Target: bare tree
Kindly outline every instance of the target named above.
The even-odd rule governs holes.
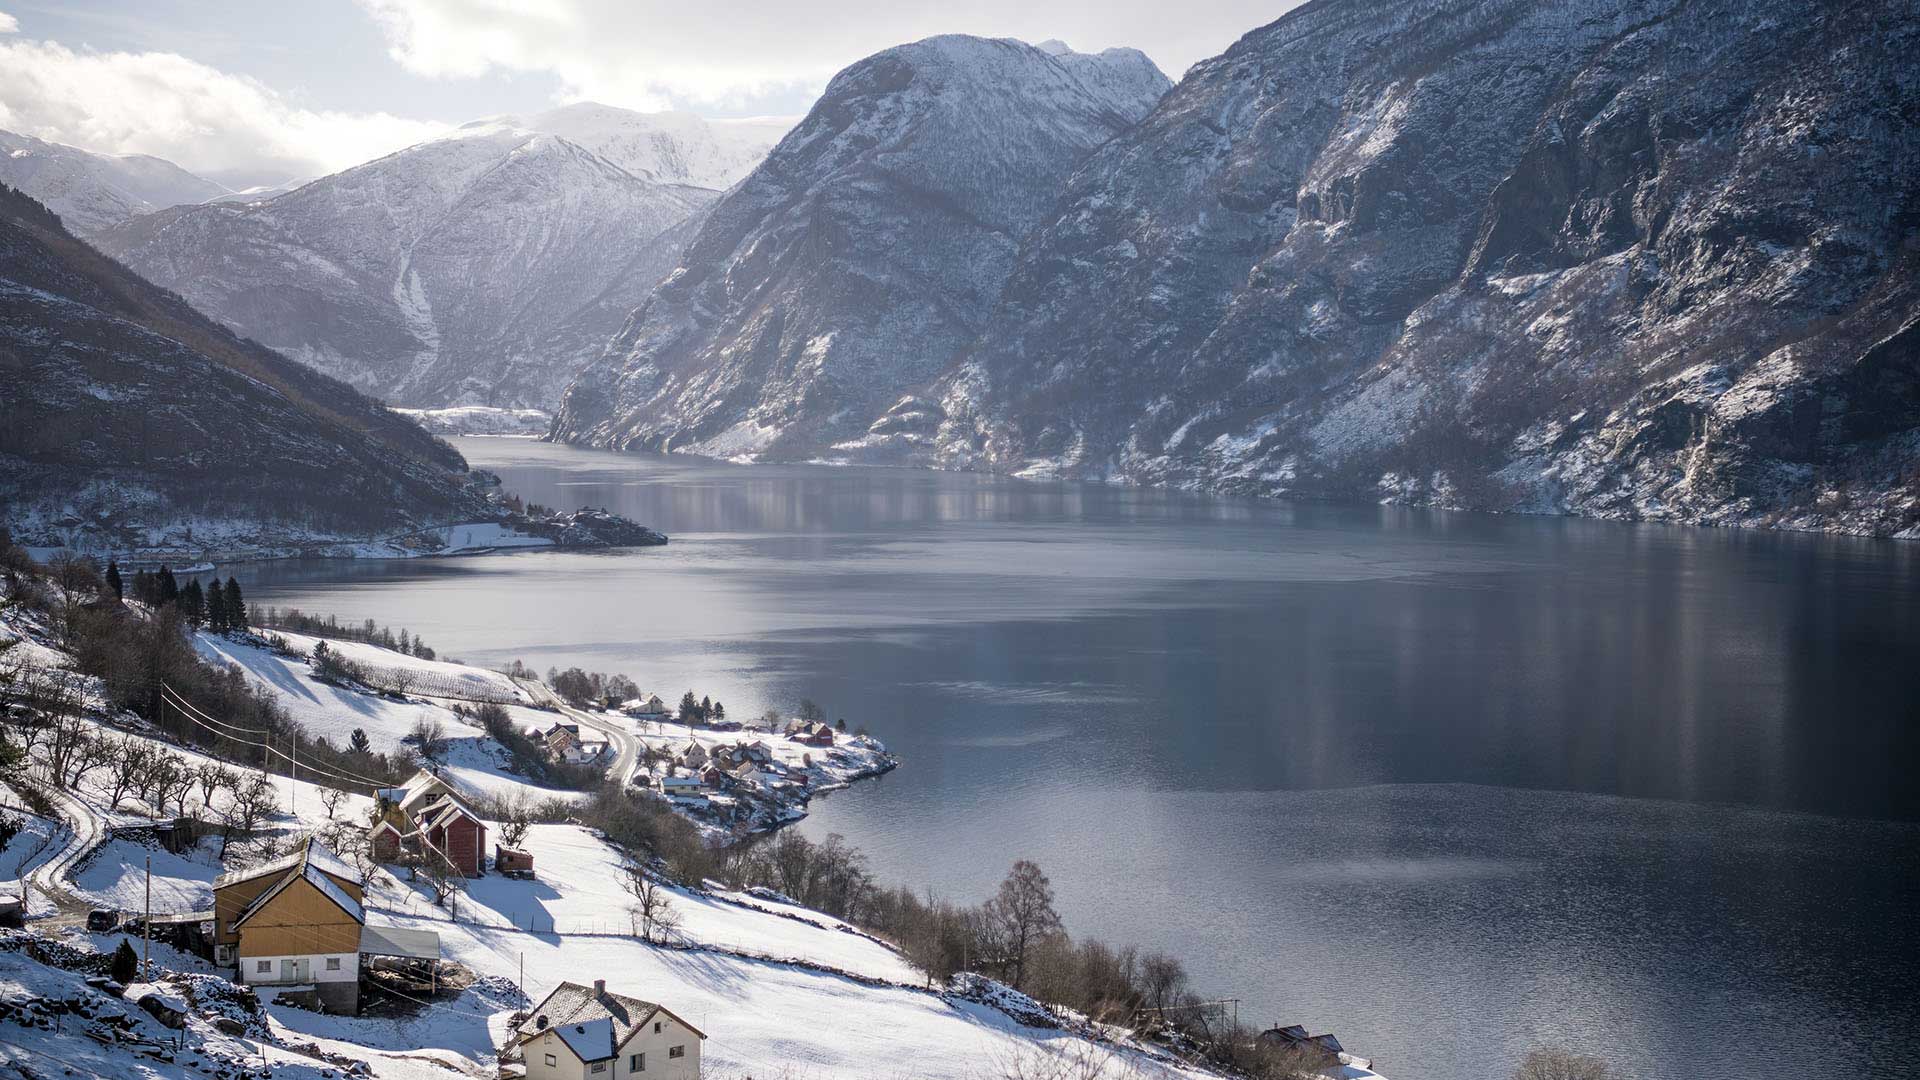
[[[1085,1040],[1072,1040],[1061,1046],[1043,1046],[996,1060],[990,1076],[996,1080],[1137,1080],[1144,1075],[1136,1065],[1117,1054]]]
[[[442,750],[446,736],[445,726],[439,719],[422,716],[415,721],[407,740],[415,744],[421,757],[430,762],[437,761]]]
[[[102,736],[89,734],[80,740],[70,759],[67,783],[69,787],[77,787],[86,774],[110,765],[117,750],[116,743]]]
[[[1010,983],[1016,989],[1022,988],[1028,973],[1028,962],[1035,949],[1042,941],[1063,933],[1063,924],[1054,906],[1050,881],[1034,862],[1019,859],[1002,883],[997,894],[983,905],[983,914]]]
[[[407,697],[418,683],[419,674],[417,670],[404,666],[398,666],[381,671],[382,688],[402,697]]]
[[[443,904],[456,889],[463,876],[444,851],[422,837],[421,854],[412,864],[415,878],[424,878],[432,892],[435,904]]]
[[[108,810],[114,809],[128,792],[137,789],[139,778],[144,775],[156,750],[150,743],[130,737],[122,737],[113,744],[112,759],[108,762],[109,792]]]
[[[237,785],[233,791],[227,819],[233,829],[243,834],[252,834],[262,820],[277,809],[280,794],[274,784],[262,774],[252,774]]]
[[[63,551],[55,554],[47,564],[48,576],[61,596],[62,640],[72,640],[76,614],[84,601],[92,598],[101,589],[101,580],[98,568],[91,558]]]
[[[652,944],[667,940],[680,924],[679,914],[671,902],[671,890],[657,881],[641,867],[633,866],[628,868],[625,887],[635,900],[628,910],[638,936]]]
[[[1139,975],[1141,987],[1152,1009],[1164,1019],[1164,1010],[1177,999],[1184,990],[1188,978],[1179,959],[1165,953],[1153,952],[1142,956],[1139,963]]]
[[[201,789],[203,806],[210,815],[214,812],[214,797],[221,789],[234,787],[237,783],[237,777],[231,770],[212,760],[203,760],[194,769],[194,779]]]
[[[169,754],[170,766],[160,778],[160,809],[164,812],[165,805],[169,802],[175,803],[177,816],[186,816],[186,802],[196,782],[195,769],[191,762],[177,755]]]
[[[1515,1080],[1608,1080],[1613,1075],[1607,1063],[1600,1058],[1575,1054],[1562,1048],[1550,1047],[1531,1051],[1523,1060],[1514,1073]]]
[[[519,848],[526,838],[532,823],[531,808],[523,792],[517,789],[499,805],[502,840],[508,848]]]
[[[334,820],[339,806],[345,798],[347,793],[339,788],[323,787],[318,797],[326,810],[329,821]]]

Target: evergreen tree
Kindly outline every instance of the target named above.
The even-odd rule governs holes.
[[[227,608],[227,624],[229,629],[244,630],[250,625],[246,604],[238,581],[231,576],[226,581],[225,592]]]
[[[224,588],[219,580],[215,577],[206,590],[204,616],[207,627],[217,633],[228,629],[226,620],[227,608]]]
[[[180,591],[176,578],[168,568],[163,565],[158,572],[157,581],[157,602],[155,606],[162,606],[178,602]]]
[[[124,600],[124,582],[117,566],[117,562],[110,560],[106,574],[107,585],[112,589],[117,600]]]
[[[699,718],[704,722],[708,721],[712,718],[713,712],[713,704],[710,698],[703,696],[700,703],[699,712]]]
[[[139,958],[128,939],[123,936],[111,959],[109,973],[111,978],[123,986],[133,983],[139,975]]]
[[[189,581],[186,587],[179,592],[178,602],[182,616],[190,627],[197,629],[204,624],[206,612],[205,596],[197,578]]]
[[[369,738],[362,728],[354,728],[350,735],[348,745],[349,752],[357,756],[365,757],[371,754],[371,747]]]
[[[717,700],[713,702],[711,718],[714,722],[719,722],[724,720],[726,715],[723,704]]]
[[[679,706],[678,719],[683,723],[691,723],[698,719],[700,706],[693,692],[689,689],[684,694]]]
[[[156,600],[156,586],[154,576],[142,568],[135,573],[132,584],[133,594],[136,600],[151,605]]]

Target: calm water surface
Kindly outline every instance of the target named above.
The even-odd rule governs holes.
[[[596,554],[536,553],[408,562],[326,562],[238,567],[250,599],[410,627],[447,656],[626,672],[671,700],[690,686],[743,717],[810,698],[883,737],[904,761],[896,774],[817,801],[805,832],[840,832],[868,853],[878,876],[967,901],[985,897],[1014,858],[1035,858],[1052,877],[1071,931],[1178,951],[1202,988],[1241,999],[1242,1020],[1300,1022],[1335,1033],[1398,1080],[1504,1077],[1528,1046],[1552,1042],[1601,1053],[1638,1078],[1778,1078],[1920,1075],[1920,782],[1920,544],[1193,497],[908,471],[732,466],[470,438],[460,448],[528,498],[563,507],[606,506],[673,534],[668,548]]]

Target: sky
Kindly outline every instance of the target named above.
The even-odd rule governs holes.
[[[0,0],[0,128],[105,153],[152,153],[235,189],[314,176],[358,164],[480,117],[540,110],[585,99],[640,110],[683,109],[711,117],[800,116],[839,69],[891,45],[946,32],[1064,42],[1083,52],[1124,45],[1141,49],[1175,80],[1190,64],[1222,51],[1242,34],[1279,16],[1298,0],[1183,0],[973,0],[956,4],[905,0],[388,0]]]

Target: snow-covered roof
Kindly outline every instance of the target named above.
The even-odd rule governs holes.
[[[529,1013],[516,1030],[521,1038],[532,1038],[551,1028],[565,1039],[572,1028],[603,1020],[610,1024],[601,1058],[616,1053],[633,1032],[657,1013],[666,1013],[702,1039],[705,1034],[670,1010],[655,1003],[571,982],[563,982]],[[584,1060],[598,1060],[576,1048]],[[592,1032],[575,1034],[576,1039]]]
[[[263,893],[243,910],[234,923],[236,927],[244,924],[255,915],[268,908],[276,898],[296,881],[306,880],[355,921],[364,924],[365,914],[361,904],[353,898],[332,879],[315,866],[306,865],[297,873],[292,873]]]
[[[315,837],[310,835],[302,839],[292,853],[270,861],[223,873],[216,878],[213,884],[216,889],[242,882],[288,872],[298,867],[313,866],[344,879],[353,880],[359,876],[354,868]]]
[[[584,1062],[590,1062],[614,1056],[614,1028],[610,1018],[602,1018],[556,1027],[555,1032],[574,1054]]]

